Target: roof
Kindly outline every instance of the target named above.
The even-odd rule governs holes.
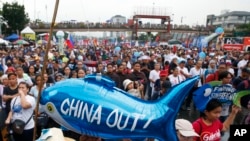
[[[233,12],[228,12],[224,14],[218,16],[218,17],[231,16],[250,16],[250,12],[244,11],[231,11]]]
[[[125,18],[125,17],[120,15],[116,15],[111,18]]]
[[[22,30],[21,33],[21,34],[25,34],[30,33],[35,34],[35,32],[28,26]]]

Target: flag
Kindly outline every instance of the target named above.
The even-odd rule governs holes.
[[[117,41],[117,37],[115,40],[115,44],[113,45],[117,46],[118,42]]]
[[[69,48],[73,49],[74,48],[74,44],[73,39],[71,35],[72,34],[68,34],[68,39],[67,37],[66,43],[68,47]]]
[[[83,41],[85,46],[89,45],[89,40],[88,39],[84,39]]]
[[[144,47],[148,47],[150,43],[149,42],[145,42],[145,43]]]
[[[160,38],[160,36],[158,34],[155,39],[156,42],[159,42]]]
[[[98,40],[96,39],[94,39],[93,42],[94,46],[98,46],[99,44]]]
[[[56,43],[57,41],[55,36],[53,34],[53,42]]]
[[[47,32],[44,37],[44,40],[48,41],[49,39],[49,34]]]

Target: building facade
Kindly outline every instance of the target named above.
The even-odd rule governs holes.
[[[126,18],[126,17],[120,15],[116,15],[112,17],[111,16],[110,23],[113,24],[114,24],[118,26],[122,24],[123,24],[127,23]],[[115,38],[123,36],[126,36],[126,32],[111,32],[110,36]]]
[[[126,17],[120,15],[117,15],[113,16],[110,20],[111,23],[122,24],[126,23],[127,21],[126,22]]]
[[[222,14],[217,16],[213,15],[207,15],[206,26],[209,27],[215,27],[220,26],[224,28],[226,30],[233,30],[237,25],[250,23],[250,12],[244,11],[230,11],[232,12],[227,11]]]

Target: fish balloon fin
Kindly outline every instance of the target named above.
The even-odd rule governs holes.
[[[114,81],[110,78],[107,76],[105,76],[101,74],[92,74],[90,75],[86,75],[83,80],[86,81],[95,81],[97,83],[101,83],[103,86],[103,84],[109,87],[115,87],[116,85]]]

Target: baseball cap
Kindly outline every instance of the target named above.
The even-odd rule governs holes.
[[[159,74],[160,77],[163,77],[168,76],[168,72],[165,70],[161,70]]]
[[[232,63],[230,62],[226,62],[226,65],[232,65]]]
[[[13,67],[8,67],[8,70],[7,68],[6,72],[11,71],[11,72],[15,72],[15,68]]]
[[[181,64],[185,64],[187,62],[184,60],[182,60],[178,63]]]
[[[194,130],[192,125],[188,120],[182,119],[177,119],[175,122],[175,126],[176,130],[178,130],[181,134],[182,135],[186,137],[199,137],[199,136]]]

